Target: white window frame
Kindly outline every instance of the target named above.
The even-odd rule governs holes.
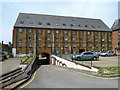
[[[75,31],[72,31],[73,34],[75,34]]]
[[[51,32],[51,30],[47,30],[47,33],[50,34]]]
[[[90,35],[90,32],[88,30],[88,35]]]
[[[41,33],[41,29],[38,29],[38,33]]]
[[[67,44],[65,44],[64,47],[67,47]]]
[[[66,42],[68,40],[66,36],[64,39]]]
[[[64,34],[68,34],[68,31],[64,31]]]
[[[75,41],[75,38],[73,38],[73,41]]]
[[[103,37],[102,41],[105,41]]]
[[[56,34],[60,33],[59,32],[59,30],[56,30]]]
[[[47,37],[47,40],[50,41],[50,37]]]
[[[46,45],[49,47],[50,47],[50,44]]]
[[[29,43],[29,47],[32,47],[31,43],[30,45]]]
[[[75,47],[75,44],[73,44],[73,47]]]
[[[41,40],[41,37],[38,37],[38,40]]]
[[[32,32],[32,29],[27,30],[30,32]]]
[[[20,51],[17,53],[22,54],[22,52]]]

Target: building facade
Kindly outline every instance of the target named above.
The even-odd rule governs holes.
[[[119,19],[115,20],[115,22],[113,24],[112,29],[111,27],[112,31],[112,35],[113,41],[112,40],[113,46],[113,50],[117,52],[115,53],[120,53],[120,19]]]
[[[112,50],[112,30],[107,27],[102,20],[98,19],[83,18],[75,17],[58,16],[50,15],[32,14],[30,14],[20,13],[14,26],[13,35],[13,47],[14,55],[24,55],[36,53],[41,52],[46,52],[50,54],[53,52],[69,54],[69,53],[76,54],[80,53],[84,51],[93,51],[97,50],[99,51],[103,49],[110,50]]]

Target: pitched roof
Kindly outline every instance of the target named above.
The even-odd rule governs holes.
[[[22,27],[37,28],[47,28],[62,29],[68,29],[83,30],[90,30],[105,31],[112,31],[101,19],[97,19],[85,18],[76,17],[64,16],[46,15],[42,14],[34,14],[24,13],[20,13],[14,26],[17,27]]]
[[[111,28],[112,30],[116,30],[120,29],[120,19],[116,19]]]

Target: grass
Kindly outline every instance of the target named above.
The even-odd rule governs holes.
[[[27,60],[26,59],[23,63],[23,64],[27,64],[33,59],[35,55],[30,56]]]
[[[120,70],[119,72],[120,68],[120,67],[100,67],[99,72],[97,72],[101,75],[120,75]]]

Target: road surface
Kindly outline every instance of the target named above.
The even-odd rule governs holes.
[[[20,87],[27,88],[118,88],[118,80],[116,79],[113,80],[109,79],[100,79],[91,77],[75,72],[68,69],[59,67],[52,65],[42,65],[37,71],[35,75],[34,79],[29,81]],[[30,83],[28,82],[33,81]],[[29,85],[26,85],[27,84]]]

